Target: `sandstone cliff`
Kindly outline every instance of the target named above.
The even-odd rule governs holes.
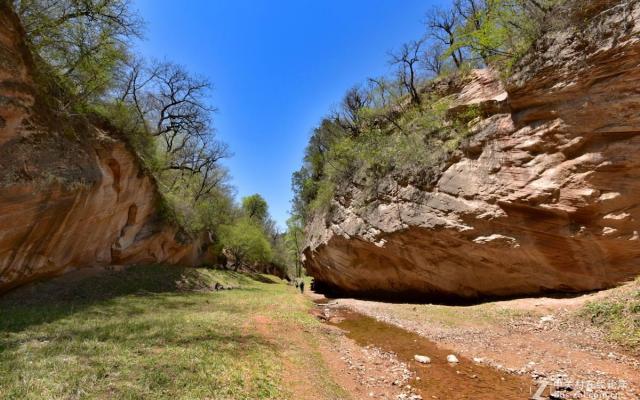
[[[309,273],[326,286],[354,294],[400,294],[471,297],[490,295],[502,296],[553,291],[585,291],[613,286],[640,273],[640,2],[632,1],[592,12],[588,19],[575,14],[571,23],[544,35],[506,83],[500,81],[489,71],[474,71],[473,78],[457,95],[452,114],[475,103],[486,115],[472,127],[474,136],[444,163],[432,184],[422,188],[388,176],[372,193],[355,184],[341,190],[333,200],[330,212],[315,217],[308,229],[305,265]]]
[[[43,98],[35,82],[33,62],[24,42],[24,35],[17,17],[1,1],[0,6],[0,292],[39,277],[59,274],[70,268],[116,264],[163,263],[199,264],[206,253],[206,243],[201,239],[194,240],[174,227],[164,223],[158,213],[158,195],[154,180],[143,171],[134,153],[109,129],[84,117],[55,112],[49,105],[54,99]]]

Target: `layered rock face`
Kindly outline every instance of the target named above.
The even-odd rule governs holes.
[[[35,88],[31,57],[24,44],[24,36],[18,20],[4,3],[0,3],[0,292],[37,278],[59,274],[71,268],[117,264],[170,263],[193,265],[204,262],[206,257],[206,240],[194,239],[161,221],[157,211],[158,195],[154,180],[143,172],[134,153],[118,138],[88,121],[53,112]]]
[[[305,251],[306,270],[325,286],[347,293],[365,295],[413,295],[419,298],[444,296],[465,297],[522,295],[552,291],[584,291],[611,287],[640,274],[640,3],[633,1],[598,11],[587,20],[576,17],[576,25],[551,32],[542,37],[505,86],[488,71],[475,71],[472,80],[461,90],[451,111],[456,112],[474,103],[487,114],[473,126],[474,136],[442,166],[442,171],[430,187],[418,187],[389,177],[377,187],[375,195],[355,184],[337,195],[328,214],[317,216],[308,228],[308,245]]]

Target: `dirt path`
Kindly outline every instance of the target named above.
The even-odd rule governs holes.
[[[568,299],[537,298],[503,301],[468,307],[402,304],[394,304],[341,298],[330,303],[337,307],[344,307],[419,334],[447,349],[482,364],[489,365],[512,374],[530,378],[534,386],[543,382],[552,382],[569,389],[556,393],[561,398],[595,398],[640,399],[640,359],[605,340],[601,331],[575,318],[573,313],[586,302],[607,295],[602,292]]]
[[[282,343],[282,337],[286,337],[287,345],[279,347],[283,365],[284,384],[294,400],[309,400],[378,399],[395,400],[405,395],[407,400],[412,393],[406,385],[411,375],[407,367],[396,359],[393,354],[383,352],[377,349],[359,346],[352,340],[348,339],[340,329],[331,326],[311,327],[301,330],[272,320],[262,315],[257,315],[243,327],[248,331],[256,332],[274,344]]]

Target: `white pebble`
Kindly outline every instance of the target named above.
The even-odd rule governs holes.
[[[431,359],[429,357],[421,355],[414,355],[414,359],[418,362],[423,364],[427,364],[431,363]]]
[[[459,361],[457,357],[455,355],[451,354],[447,356],[447,362],[452,363],[458,363]]]

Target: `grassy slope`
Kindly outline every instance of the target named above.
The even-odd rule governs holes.
[[[582,317],[586,318],[593,324],[602,328],[606,333],[608,338],[612,341],[629,348],[635,352],[640,353],[640,278],[638,278],[632,283],[611,291],[611,293],[604,298],[588,302],[582,309],[579,314]]]
[[[0,398],[17,399],[65,398],[172,399],[274,399],[295,398],[283,383],[286,372],[284,363],[294,367],[313,368],[326,398],[337,397],[341,391],[331,381],[319,355],[315,334],[318,322],[306,313],[311,303],[275,277],[252,277],[235,273],[206,270],[190,270],[171,267],[140,267],[86,278],[70,283],[46,283],[12,294],[0,300]],[[254,323],[257,315],[279,327],[268,334],[261,333]],[[217,292],[193,290],[208,286],[216,281],[239,288]],[[299,332],[303,330],[312,334],[296,338],[286,332]],[[313,366],[303,364],[309,358],[314,360]]]

